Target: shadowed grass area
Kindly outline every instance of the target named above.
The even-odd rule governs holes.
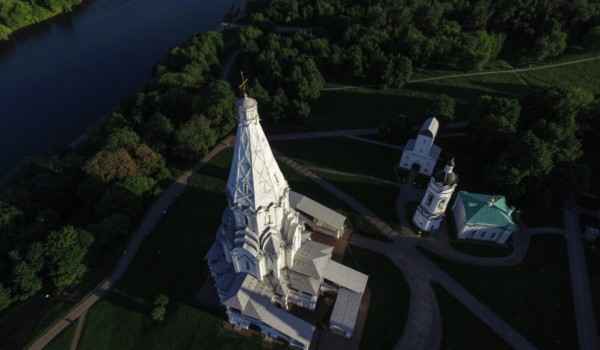
[[[543,349],[577,349],[577,339],[567,256],[566,245],[563,237],[549,236],[533,236],[527,255],[521,264],[513,267],[491,268],[481,267],[452,262],[420,248],[423,253],[471,292],[482,302],[506,321],[536,346]]]
[[[371,301],[361,343],[361,349],[392,349],[402,335],[408,314],[410,291],[407,283],[402,274],[394,264],[387,257],[353,246],[349,246],[343,263],[369,276],[368,285],[372,293]]]
[[[457,120],[469,120],[471,107],[481,95],[488,95],[500,97],[518,98],[532,92],[531,82],[527,82],[515,74],[500,74],[496,75],[464,77],[417,83],[409,83],[400,89],[359,88],[347,90],[336,90],[322,91],[319,99],[314,103],[308,124],[316,129],[322,130],[339,129],[342,124],[346,128],[377,127],[380,123],[399,114],[404,114],[416,120],[422,120],[426,117],[425,112],[440,94],[445,94],[456,100],[455,115]]]
[[[226,201],[223,191],[229,171],[232,157],[232,150],[228,149],[217,156],[196,174],[191,177],[187,188],[169,210],[155,229],[145,240],[129,268],[115,289],[93,307],[88,314],[79,349],[107,349],[117,347],[121,349],[257,349],[265,347],[258,337],[250,339],[226,331],[222,325],[225,315],[221,312],[202,309],[195,297],[207,275],[208,271],[203,258],[213,241]],[[336,209],[341,206],[337,199],[289,168],[281,167],[293,189]],[[165,293],[170,299],[167,309],[165,320],[161,322],[153,321],[150,317],[152,302],[158,293]]]
[[[344,215],[348,218],[345,224],[356,232],[362,235],[387,242],[391,242],[391,240],[382,234],[364,218],[343,202],[336,197],[307,178],[303,176],[288,166],[280,162],[279,166],[287,181],[291,189],[296,192],[300,193]]]
[[[325,138],[272,142],[273,148],[280,150],[282,153],[307,167],[327,168],[337,171],[371,176],[391,181],[395,181],[394,167],[402,153],[398,150],[342,137],[333,138]]]
[[[145,240],[129,268],[116,288],[89,311],[79,349],[108,349],[117,347],[121,349],[187,349],[191,348],[254,349],[262,348],[260,340],[241,337],[228,332],[222,328],[222,314],[215,316],[199,308],[195,297],[208,272],[202,258],[212,243],[226,202],[223,192],[231,161],[232,151],[226,150],[215,158],[198,173],[191,177],[187,189],[173,205],[156,228]],[[164,293],[170,298],[165,319],[162,323],[149,318],[153,299],[160,293]]]
[[[47,345],[44,349],[47,350],[63,350],[70,349],[76,330],[79,319],[70,325],[65,329]]]
[[[442,322],[442,336],[441,349],[508,349],[512,349],[509,345],[485,324],[461,304],[443,288],[436,284],[432,286],[438,299]]]
[[[465,241],[458,240],[456,241],[451,241],[450,244],[453,248],[464,253],[475,256],[493,258],[506,257],[512,254],[514,250],[512,246],[510,247],[504,247],[488,245],[477,243]]]
[[[387,224],[399,232],[400,228],[400,221],[396,209],[396,202],[399,191],[398,187],[389,184],[376,181],[361,177],[353,177],[315,171],[321,177],[348,194],[368,208]]]

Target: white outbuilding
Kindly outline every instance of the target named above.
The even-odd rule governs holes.
[[[417,168],[421,174],[431,176],[437,161],[442,150],[438,146],[434,144],[434,141],[439,129],[439,122],[434,116],[426,120],[419,131],[416,139],[410,139],[404,147],[399,167],[407,169]]]

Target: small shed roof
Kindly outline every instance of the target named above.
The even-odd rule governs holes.
[[[289,198],[291,207],[312,217],[316,218],[337,229],[342,229],[345,221],[346,221],[346,217],[329,208],[328,208],[317,202],[301,194],[291,191],[289,193]]]

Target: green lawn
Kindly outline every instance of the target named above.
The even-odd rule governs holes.
[[[402,274],[392,262],[387,257],[357,247],[349,246],[343,263],[364,273],[369,276],[368,285],[372,293],[371,301],[361,343],[361,349],[392,349],[399,340],[405,326],[408,313],[410,293],[409,287]]]
[[[456,101],[455,114],[457,120],[470,120],[472,111],[472,107],[479,97],[486,94],[498,97],[519,98],[531,93],[535,89],[549,85],[582,87],[600,95],[600,86],[596,83],[600,77],[600,60],[583,63],[534,71],[523,72],[518,74],[510,73],[445,79],[436,81],[416,83],[408,83],[400,89],[361,88],[345,90],[322,91],[320,98],[313,104],[309,125],[315,129],[326,130],[344,128],[375,127],[387,119],[402,113],[421,121],[426,117],[425,112],[436,97],[440,94],[446,94]],[[412,79],[443,75],[460,74],[465,72],[436,69],[421,70],[417,69]],[[597,53],[566,55],[554,61],[561,61],[592,57]],[[365,82],[344,81],[329,77],[327,87],[357,83],[365,84]],[[499,60],[490,70],[501,69],[510,69],[510,65]]]
[[[344,128],[376,127],[382,122],[399,114],[404,114],[417,120],[425,120],[425,112],[439,94],[445,94],[456,100],[455,114],[457,120],[469,120],[472,104],[482,95],[487,94],[500,97],[518,98],[532,91],[532,87],[523,79],[513,74],[500,74],[496,75],[467,77],[419,83],[410,83],[399,89],[360,88],[345,90],[322,91],[319,99],[313,105],[309,125],[316,129],[325,130]]]
[[[371,224],[363,217],[356,212],[346,204],[307,178],[303,176],[285,164],[279,163],[280,168],[286,179],[291,189],[296,192],[303,194],[336,211],[341,213],[347,217],[346,225],[351,228],[356,232],[362,235],[387,242],[391,242],[391,240],[382,234]]]
[[[63,350],[70,349],[76,331],[78,320],[77,320],[65,329],[47,345],[44,349],[47,350]]]
[[[443,288],[436,284],[432,286],[437,296],[442,322],[442,336],[441,349],[490,349],[512,349],[509,345],[485,324],[461,304]]]
[[[388,225],[399,231],[400,229],[400,221],[396,209],[396,202],[399,192],[398,187],[389,184],[360,177],[346,176],[316,171],[318,175],[355,199],[368,208]]]
[[[114,348],[118,344],[118,349],[187,349],[191,348],[238,349],[256,349],[264,347],[259,338],[249,339],[234,335],[224,330],[221,324],[225,316],[222,312],[211,313],[200,307],[195,297],[208,272],[203,257],[213,241],[226,201],[223,191],[231,164],[232,150],[228,149],[220,154],[196,174],[191,177],[187,188],[165,215],[152,234],[147,237],[126,273],[113,291],[91,309],[81,338],[80,349]],[[339,201],[300,175],[283,166],[281,166],[292,188],[336,209],[339,205]],[[171,300],[167,307],[167,314],[164,322],[155,322],[149,317],[153,299],[160,293],[166,293]]]
[[[402,153],[398,150],[342,137],[325,138],[272,142],[272,147],[279,150],[288,157],[292,158],[305,166],[331,169],[337,171],[371,176],[392,181],[396,180],[394,168]]]
[[[577,339],[566,248],[564,237],[548,236],[533,236],[526,258],[520,265],[512,267],[488,268],[462,264],[449,261],[429,252],[422,250],[428,257],[471,292],[536,346],[543,349],[577,349]]]
[[[207,274],[207,268],[202,258],[213,241],[226,200],[223,191],[230,166],[232,150],[227,150],[218,156],[190,179],[187,189],[173,205],[152,234],[147,237],[126,273],[115,289],[90,310],[80,344],[80,349],[118,348],[123,349],[170,349],[209,348],[253,349],[261,347],[260,341],[234,336],[222,328],[222,314],[215,316],[201,309],[194,298]],[[163,322],[152,321],[149,316],[154,297],[161,292],[167,294],[171,301],[167,307],[167,316]]]

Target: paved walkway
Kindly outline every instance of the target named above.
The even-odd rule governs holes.
[[[185,189],[189,178],[203,166],[235,140],[232,135],[217,145],[211,152],[189,169],[174,182],[152,206],[134,233],[124,253],[109,276],[92,292],[77,305],[73,308],[59,321],[37,339],[34,342],[29,349],[36,350],[41,350],[64,329],[71,324],[89,310],[96,302],[107,294],[117,283],[123,275],[131,262],[144,239],[152,230],[172,203]]]
[[[569,259],[572,291],[574,303],[579,347],[581,349],[586,349],[595,350],[599,349],[598,335],[596,326],[596,322],[588,277],[585,255],[583,249],[581,231],[578,216],[576,209],[577,205],[574,199],[570,199],[563,208],[563,215],[567,237],[567,248]]]
[[[495,314],[449,276],[415,249],[415,243],[414,234],[407,235],[396,232],[381,220],[370,210],[350,196],[301,165],[277,151],[273,150],[277,158],[351,206],[356,211],[368,220],[383,234],[393,239],[395,243],[387,243],[361,236],[354,232],[349,243],[385,255],[391,259],[402,272],[411,289],[409,312],[406,326],[399,341],[396,345],[395,349],[438,349],[441,341],[441,324],[436,296],[430,285],[430,280],[438,282],[451,294],[492,329],[510,345],[518,349],[535,349],[532,345],[513,328]],[[426,277],[425,271],[430,277]]]
[[[79,322],[78,320],[76,331],[73,337],[70,349],[73,350],[77,350],[81,336],[86,318],[89,312],[88,308],[79,318]]]

